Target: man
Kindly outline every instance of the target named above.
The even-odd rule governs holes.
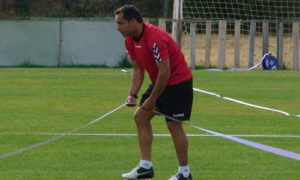
[[[144,78],[144,71],[145,69],[148,73],[152,83],[142,96],[139,106],[134,115],[134,119],[137,127],[139,144],[141,156],[141,160],[138,166],[128,173],[122,174],[122,177],[126,179],[148,179],[154,176],[151,159],[151,148],[153,136],[150,120],[155,116],[154,111],[158,111],[180,120],[189,120],[190,118],[193,97],[192,82],[192,74],[186,63],[182,53],[170,35],[163,30],[150,24],[144,23],[139,11],[133,6],[129,5],[125,5],[115,11],[115,20],[117,24],[117,29],[125,38],[125,45],[133,66],[132,81],[129,95],[126,102],[127,106],[135,106],[137,101],[137,95],[142,85]],[[181,123],[173,121],[166,118],[167,125],[172,137],[177,155],[179,166],[178,173],[169,180],[192,180],[188,162],[188,142]]]

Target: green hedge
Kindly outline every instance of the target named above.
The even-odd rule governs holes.
[[[121,6],[125,4],[132,4],[138,7],[144,17],[150,17],[154,18],[163,16],[165,8],[165,1],[167,1],[167,5],[169,10],[168,16],[171,17],[173,0],[41,0],[2,0],[0,4],[0,16],[5,17],[24,17],[28,16],[37,17],[102,17],[113,16],[114,10]]]

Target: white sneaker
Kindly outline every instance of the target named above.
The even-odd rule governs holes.
[[[191,172],[187,178],[183,176],[184,175],[180,172],[179,171],[176,175],[172,176],[169,180],[192,180],[192,177]]]
[[[150,169],[146,169],[142,167],[139,167],[139,166],[135,168],[129,172],[124,174],[122,174],[122,178],[127,179],[150,179],[154,177],[154,172],[152,166]]]

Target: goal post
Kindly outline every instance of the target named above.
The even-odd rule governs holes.
[[[174,0],[173,5],[173,14],[172,31],[172,36],[173,38],[181,49],[181,45],[182,29],[182,4],[183,0]]]
[[[300,4],[300,0],[174,0],[173,11],[172,36],[180,46],[190,65],[197,66],[226,68],[237,67],[245,68],[258,62],[265,53],[270,53],[277,57],[279,61],[279,68],[299,69],[299,40]],[[196,34],[191,34],[190,33],[192,29],[192,33],[196,30]],[[190,40],[191,37],[196,40]],[[196,52],[189,52],[192,50]]]

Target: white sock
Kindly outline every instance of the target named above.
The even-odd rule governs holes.
[[[188,177],[190,173],[189,165],[185,165],[187,166],[179,166],[179,172],[181,172],[182,173],[184,177]]]
[[[152,166],[152,162],[150,161],[145,160],[141,160],[140,163],[140,165],[138,166],[142,167],[146,169],[150,169]]]

